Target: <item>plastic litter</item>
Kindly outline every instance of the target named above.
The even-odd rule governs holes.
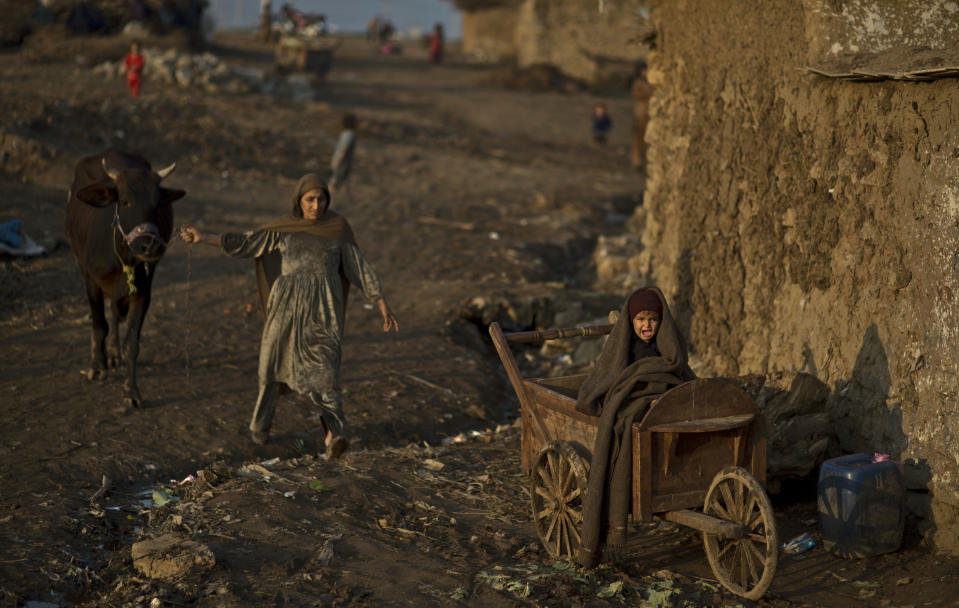
[[[815,541],[810,537],[808,533],[803,533],[803,534],[794,538],[781,546],[781,549],[785,552],[793,554],[800,554],[810,549],[815,545]]]
[[[0,252],[16,256],[33,256],[40,255],[46,252],[45,248],[37,243],[25,233],[21,230],[21,220],[17,219],[0,224]]]

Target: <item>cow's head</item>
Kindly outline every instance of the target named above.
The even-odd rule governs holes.
[[[162,187],[160,182],[174,170],[176,163],[155,172],[146,167],[114,168],[103,157],[102,166],[107,179],[87,186],[76,192],[76,198],[85,203],[99,208],[114,204],[116,229],[119,238],[128,245],[131,252],[137,259],[144,261],[157,261],[162,255],[167,245],[158,228],[158,210],[183,197],[186,191]]]

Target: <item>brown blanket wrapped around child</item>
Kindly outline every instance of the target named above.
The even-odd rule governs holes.
[[[576,409],[587,414],[600,417],[584,504],[584,520],[578,560],[584,567],[593,567],[599,563],[603,545],[614,550],[624,544],[631,497],[632,469],[632,439],[631,426],[642,419],[652,402],[672,387],[695,378],[687,362],[686,345],[670,314],[665,298],[658,288],[653,287],[635,292],[631,298],[643,291],[651,291],[657,295],[661,304],[660,324],[654,339],[657,356],[647,356],[631,362],[630,351],[637,337],[630,313],[630,298],[625,302],[593,371],[580,388]]]

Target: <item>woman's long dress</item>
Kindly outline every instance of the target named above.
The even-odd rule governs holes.
[[[337,434],[344,425],[338,379],[345,308],[345,292],[341,272],[351,284],[358,286],[370,301],[381,298],[381,286],[373,267],[354,243],[328,239],[305,233],[282,233],[259,230],[243,233],[227,233],[221,237],[221,247],[229,256],[257,258],[277,251],[281,257],[281,273],[272,286],[268,299],[265,324],[261,340],[258,372],[259,396],[250,429],[256,431],[269,431],[279,386],[284,384],[297,393],[308,395],[319,405],[326,425]]]

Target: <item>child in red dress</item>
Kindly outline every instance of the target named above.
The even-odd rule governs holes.
[[[144,61],[143,57],[140,53],[138,41],[131,42],[130,52],[125,56],[124,63],[126,70],[127,85],[134,97],[138,95],[140,87],[141,76],[143,71]]]

